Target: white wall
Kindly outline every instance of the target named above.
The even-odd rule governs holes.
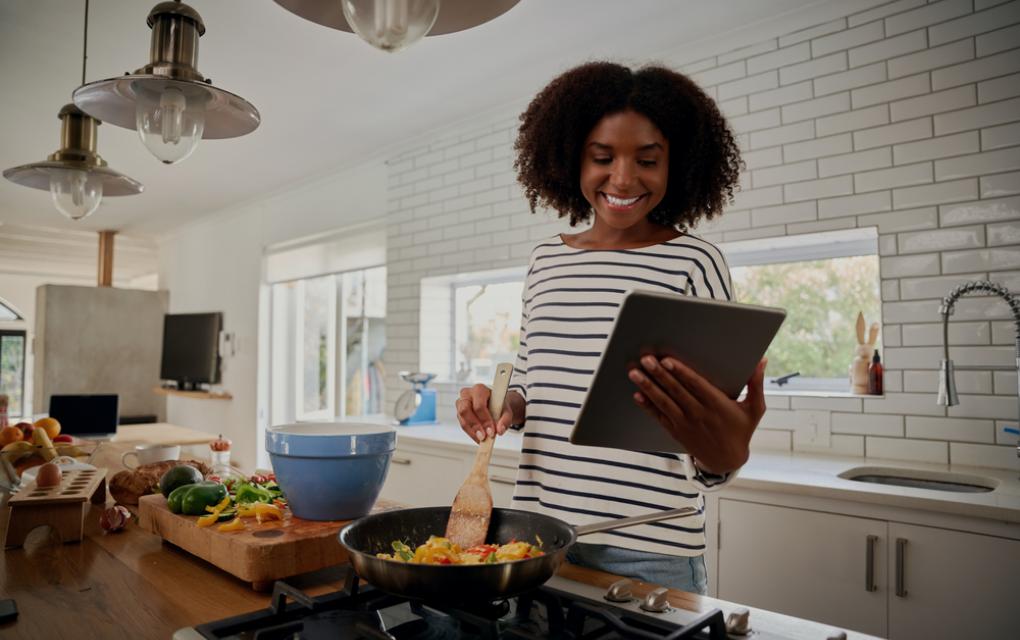
[[[160,242],[160,287],[170,291],[170,313],[220,311],[224,313],[224,330],[236,334],[236,355],[223,359],[222,388],[233,395],[233,400],[204,400],[170,397],[167,406],[168,422],[216,434],[220,433],[233,441],[233,458],[246,468],[254,468],[264,447],[259,439],[258,378],[257,374],[259,301],[263,251],[267,245],[379,218],[386,209],[385,170],[381,160],[285,191],[261,202],[239,206],[184,228]]]
[[[958,374],[961,405],[947,409],[936,404],[936,370],[940,359],[939,298],[966,280],[992,278],[1020,291],[1020,27],[1020,0],[898,0],[886,3],[833,2],[805,14],[819,19],[811,24],[759,24],[722,50],[717,42],[705,46],[696,60],[688,54],[663,57],[663,62],[681,67],[718,99],[738,135],[747,165],[737,199],[722,217],[698,231],[710,240],[725,241],[858,227],[879,228],[886,372],[884,399],[770,396],[768,413],[755,438],[755,448],[829,452],[885,458],[1016,468],[1015,439],[1001,430],[1017,419],[1016,372],[967,371]],[[420,142],[389,161],[387,391],[391,399],[406,387],[395,372],[419,366],[419,306],[421,277],[525,264],[532,245],[567,226],[529,213],[511,171],[516,113]],[[949,337],[956,364],[1014,366],[1010,315],[1001,300],[968,298],[958,303]],[[452,418],[453,386],[440,388],[440,417]]]

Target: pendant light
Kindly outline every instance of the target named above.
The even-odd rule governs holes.
[[[174,164],[188,158],[202,138],[212,139],[238,137],[253,132],[260,124],[260,115],[256,108],[241,97],[213,86],[197,69],[199,39],[205,32],[205,25],[196,10],[178,0],[158,3],[149,13],[146,24],[152,29],[149,64],[123,76],[95,82],[80,87],[73,92],[74,103],[84,112],[116,126],[137,130],[142,141],[152,154],[165,164]]]
[[[371,45],[388,52],[394,52],[407,47],[423,37],[441,35],[465,30],[487,22],[505,13],[517,4],[518,0],[276,0],[277,4],[297,15],[318,24],[356,34]]]
[[[46,161],[18,166],[4,171],[4,177],[20,185],[41,190],[49,190],[54,204],[59,211],[70,219],[77,220],[87,217],[97,209],[103,196],[137,195],[143,191],[143,186],[136,181],[109,168],[106,163],[96,152],[99,121],[84,113],[71,103],[60,109],[58,117],[61,121],[60,148],[48,157]],[[87,56],[88,0],[85,1],[85,11],[82,80],[84,84]]]

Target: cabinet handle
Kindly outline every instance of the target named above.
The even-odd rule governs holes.
[[[897,538],[896,543],[896,557],[895,594],[899,597],[906,597],[908,593],[905,586],[905,548],[907,544],[907,540],[902,538]]]
[[[392,457],[390,461],[394,464],[405,465],[409,465],[413,462],[411,459],[405,458]]]
[[[491,476],[490,479],[493,483],[511,485],[516,485],[516,480],[499,476]]]
[[[878,536],[869,534],[866,538],[866,582],[865,587],[867,592],[872,592],[877,591],[877,585],[875,584],[874,567],[875,546],[878,540]]]

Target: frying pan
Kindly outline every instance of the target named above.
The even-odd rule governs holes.
[[[392,553],[391,543],[396,540],[405,541],[413,547],[426,541],[430,535],[440,535],[445,529],[451,508],[447,506],[395,510],[366,516],[344,527],[339,534],[340,543],[345,547],[357,575],[377,588],[402,597],[450,604],[455,603],[493,601],[514,596],[540,586],[554,574],[578,536],[697,514],[697,509],[688,507],[575,527],[551,516],[521,510],[493,508],[486,542],[506,543],[513,539],[536,543],[536,536],[542,539],[543,556],[502,563],[470,565],[440,565],[404,563],[375,557],[377,553]]]

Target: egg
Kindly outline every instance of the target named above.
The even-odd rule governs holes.
[[[46,488],[60,485],[62,475],[59,466],[53,463],[47,463],[40,466],[36,478],[36,483],[39,488]]]

